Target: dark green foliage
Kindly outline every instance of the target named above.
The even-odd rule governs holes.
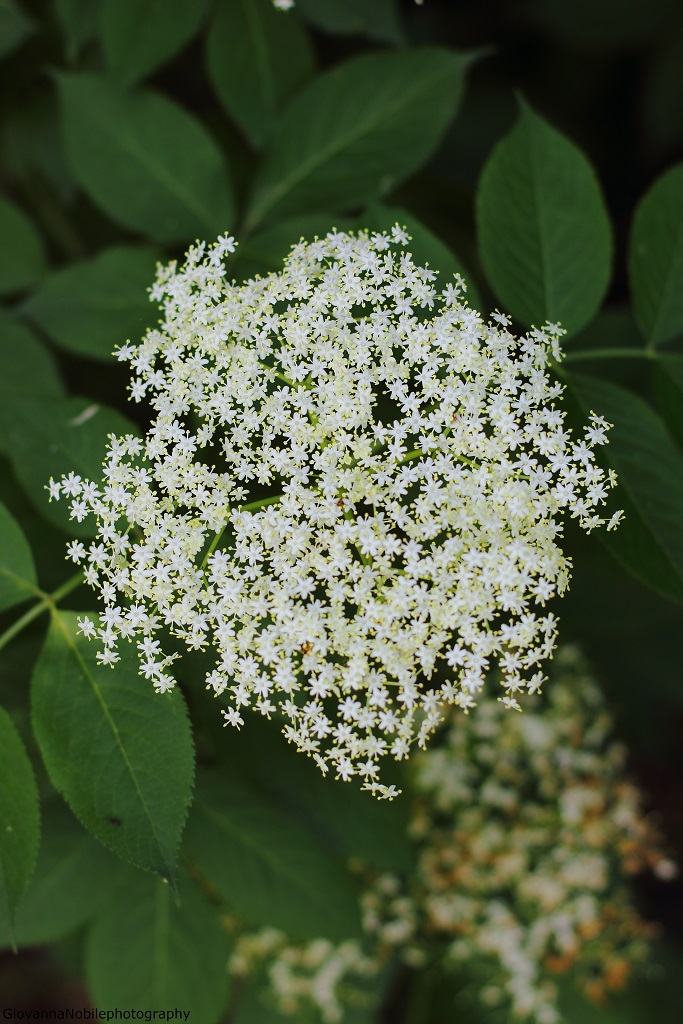
[[[642,332],[650,345],[659,345],[683,333],[683,294],[680,286],[683,275],[683,164],[671,169],[656,182],[640,202],[634,217],[629,253],[629,267],[635,314]]]
[[[220,0],[207,39],[207,57],[208,69],[219,97],[228,112],[256,148],[261,148],[268,139],[281,107],[314,72],[314,55],[308,35],[294,14],[276,11],[269,0]]]
[[[192,241],[198,234],[212,237],[232,226],[234,215],[232,189],[224,155],[201,123],[165,97],[147,90],[121,92],[112,80],[103,75],[73,74],[59,76],[66,150],[75,179],[107,215],[128,229],[160,241]]]
[[[179,691],[159,697],[139,678],[137,658],[124,655],[116,672],[97,663],[93,645],[77,633],[76,614],[63,611],[55,614],[34,672],[31,687],[33,728],[51,780],[85,826],[105,845],[127,861],[175,881],[177,852],[191,794],[193,775],[193,754],[189,720]]]
[[[101,909],[116,883],[127,873],[127,869],[83,828],[61,800],[54,799],[41,808],[41,824],[42,838],[39,857],[28,887],[18,906],[14,931],[18,947],[35,946],[57,941],[73,933]],[[0,943],[7,944],[10,936],[6,930],[0,933]]]
[[[49,276],[22,307],[22,313],[45,332],[56,344],[78,355],[101,360],[113,359],[115,348],[130,339],[139,338],[159,317],[158,309],[150,303],[147,292],[160,254],[150,247],[116,246],[104,250],[90,260],[72,265]]]
[[[22,602],[35,595],[37,588],[37,578],[31,549],[18,524],[5,507],[0,503],[0,611]]]
[[[28,496],[43,515],[70,534],[93,536],[96,531],[95,525],[87,520],[79,524],[69,518],[69,505],[64,499],[47,504],[46,484],[50,477],[73,471],[93,480],[99,477],[109,434],[136,434],[136,427],[120,413],[86,399],[74,398],[8,398],[1,411],[4,435],[7,439],[8,451],[16,473]]]
[[[131,1009],[184,1008],[198,1024],[214,1024],[220,1017],[227,999],[229,941],[210,903],[188,878],[182,878],[179,906],[175,904],[169,886],[161,879],[141,874],[131,875],[111,891],[112,899],[90,928],[86,939],[85,958],[86,978],[94,998],[100,1006],[111,1006],[121,1003]]]
[[[289,215],[320,210],[342,211],[385,194],[418,168],[432,154],[457,109],[462,94],[464,74],[472,58],[435,48],[357,57],[315,79],[283,112],[255,183],[247,217],[248,228]]]
[[[141,433],[150,408],[126,405],[126,371],[113,351],[165,317],[148,296],[157,264],[180,258],[190,243],[233,231],[239,245],[225,269],[239,280],[276,270],[293,244],[331,230],[407,228],[415,261],[437,270],[441,287],[461,273],[470,304],[485,314],[497,306],[523,328],[558,320],[568,333],[566,365],[553,368],[569,386],[571,416],[580,424],[593,409],[614,424],[599,455],[620,477],[607,514],[623,507],[627,517],[616,531],[578,540],[570,522],[565,541],[575,567],[565,637],[594,647],[611,695],[673,847],[680,846],[681,604],[683,600],[683,160],[683,17],[679,0],[537,0],[521,5],[464,5],[445,0],[297,0],[293,11],[277,11],[268,0],[0,0],[0,629],[0,947],[61,946],[94,1006],[191,1010],[190,1024],[277,1024],[284,1021],[261,978],[231,984],[228,967],[236,924],[280,928],[296,938],[342,940],[362,936],[357,865],[400,875],[414,870],[410,773],[398,777],[404,796],[386,804],[321,772],[282,738],[277,723],[249,715],[241,732],[225,730],[192,659],[179,662],[179,687],[161,696],[141,677],[134,645],[113,669],[96,662],[96,646],[77,633],[72,592],[80,582],[62,556],[66,538],[93,539],[97,524],[70,520],[68,498],[47,502],[47,482],[71,471],[99,482],[109,434]],[[503,1024],[506,1011],[481,1008],[467,976],[439,969],[436,949],[431,963],[410,970],[391,959],[339,1024]],[[603,1007],[588,1003],[569,981],[561,985],[566,1024],[680,1024],[680,900],[646,888],[640,903],[665,932],[656,956],[663,969]]]
[[[20,209],[5,200],[0,199],[0,236],[3,240],[3,246],[0,252],[0,294],[11,293],[25,289],[36,282],[44,271],[45,259],[41,239],[35,228]]]
[[[101,38],[107,65],[116,81],[125,86],[130,86],[173,57],[197,32],[206,14],[209,5],[208,0],[155,0],[101,0],[100,23]]]
[[[626,521],[613,533],[604,540],[618,559],[632,572],[645,582],[674,598],[683,601],[683,535],[679,526],[683,520],[683,455],[678,451],[661,418],[640,398],[614,384],[589,378],[571,377],[570,386],[585,412],[593,410],[602,415],[612,424],[609,443],[604,450],[604,458],[618,472],[620,480],[619,502],[626,505]]]
[[[611,260],[611,228],[594,171],[580,150],[522,103],[517,124],[511,133],[498,144],[486,165],[480,181],[477,202],[478,235],[482,261],[490,283],[502,306],[524,323],[540,325],[545,321],[558,322],[569,332],[575,332],[592,318],[603,298],[609,281]]]
[[[260,795],[256,789],[233,777],[208,772],[199,775],[196,794],[186,832],[186,842],[191,859],[228,905],[252,925],[268,925],[300,938],[324,937],[337,940],[361,935],[358,896],[352,877],[339,857],[335,857],[313,833],[278,806],[280,801]]]
[[[40,829],[38,795],[32,767],[22,742],[10,717],[4,709],[0,708],[0,928],[9,930],[13,942],[13,924],[16,907],[26,887],[34,867],[38,849]]]

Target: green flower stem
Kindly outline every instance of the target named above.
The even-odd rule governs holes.
[[[398,464],[401,465],[405,464],[418,458],[425,457],[429,452],[422,449],[416,449],[407,453]],[[478,468],[479,463],[462,455],[455,456],[456,460],[473,467]],[[431,449],[432,452],[435,449]]]
[[[261,508],[280,502],[284,496],[283,494],[258,500],[239,506],[238,511],[255,511]],[[199,566],[200,571],[205,568],[209,559],[222,539],[228,524],[215,535],[209,546]]]
[[[254,511],[267,506],[280,502],[284,496],[283,494],[254,501],[239,507],[239,511]]]
[[[83,575],[80,571],[66,581],[51,594],[40,591],[35,592],[41,596],[41,600],[10,626],[0,637],[0,651],[6,646],[33,621],[46,611],[54,611],[59,600],[78,587],[83,581]]]
[[[289,386],[295,390],[298,385],[284,374],[278,371],[264,363],[263,365],[267,367],[277,378],[281,380]]]
[[[592,349],[581,351],[565,353],[563,359],[564,363],[601,359],[619,359],[624,358],[649,359],[653,357],[652,350],[645,349],[620,347],[614,348]]]

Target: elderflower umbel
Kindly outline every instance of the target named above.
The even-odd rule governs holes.
[[[265,966],[271,995],[282,1012],[303,1018],[303,1008],[314,1006],[330,1024],[342,1019],[345,1000],[374,971],[376,976],[393,953],[415,968],[439,956],[444,969],[465,970],[486,1004],[506,1007],[511,1020],[547,1024],[560,1022],[556,977],[565,974],[594,1001],[601,1002],[624,987],[631,973],[646,960],[652,929],[631,907],[625,877],[648,868],[665,881],[676,875],[675,865],[663,855],[659,832],[643,814],[639,790],[623,776],[624,749],[611,738],[612,724],[599,692],[575,650],[564,647],[556,658],[559,672],[544,700],[533,696],[523,716],[507,716],[499,704],[487,702],[467,721],[451,712],[446,729],[433,748],[417,756],[411,829],[414,869],[403,877],[364,870],[364,942],[338,945],[322,940],[298,944],[272,929],[242,935],[238,940],[232,969],[243,974]]]
[[[544,679],[540,666],[554,648],[557,625],[542,606],[567,587],[570,565],[557,543],[566,512],[588,531],[606,522],[597,512],[614,482],[596,463],[593,446],[605,443],[608,423],[592,414],[583,438],[573,439],[556,404],[563,388],[548,375],[549,361],[560,358],[558,326],[549,325],[517,339],[500,312],[489,322],[463,302],[464,285],[458,274],[438,293],[433,270],[415,264],[407,248],[409,237],[398,225],[389,233],[336,233],[294,246],[281,271],[240,284],[227,282],[223,261],[235,244],[228,236],[190,248],[185,265],[160,267],[150,295],[163,305],[163,322],[138,345],[125,344],[118,354],[134,368],[133,401],[147,400],[157,415],[145,438],[111,436],[102,485],[71,474],[50,487],[52,498],[67,497],[76,520],[94,514],[99,535],[84,557],[78,544],[69,551],[105,604],[99,661],[115,665],[119,638],[136,638],[145,674],[160,692],[174,686],[157,634],[166,628],[191,649],[212,648],[216,660],[206,684],[226,700],[225,724],[241,727],[247,708],[280,720],[287,739],[343,780],[359,775],[365,789],[387,798],[397,790],[378,781],[378,759],[386,753],[404,759],[415,740],[423,747],[449,705],[474,708],[489,668],[499,666],[503,705],[517,710],[523,691],[537,692]]]

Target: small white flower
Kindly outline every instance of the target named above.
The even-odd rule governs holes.
[[[69,558],[76,563],[79,564],[86,555],[86,551],[84,546],[81,542],[73,541],[67,547],[67,553]]]
[[[87,617],[79,618],[77,620],[78,628],[79,632],[87,638],[95,634],[96,630],[95,624]]]
[[[607,530],[610,531],[616,528],[622,520],[624,516],[623,510],[619,510],[612,515],[607,525]]]

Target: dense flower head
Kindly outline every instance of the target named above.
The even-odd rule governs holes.
[[[362,869],[365,942],[336,944],[322,939],[300,944],[271,929],[245,933],[239,938],[232,969],[246,972],[265,967],[271,996],[282,1011],[296,1016],[313,1004],[330,1023],[341,1019],[350,995],[395,955],[416,968],[428,961],[465,977],[486,1005],[507,1009],[506,1019],[545,1024],[561,1021],[556,980],[562,974],[599,1003],[623,989],[633,971],[646,962],[653,929],[633,909],[625,879],[647,868],[664,880],[674,877],[677,867],[666,857],[656,825],[643,813],[640,790],[624,775],[625,750],[612,737],[612,722],[599,691],[575,649],[567,647],[558,652],[556,677],[544,696],[530,697],[523,716],[509,716],[497,702],[485,702],[467,720],[452,711],[434,746],[414,759],[411,831],[415,868],[402,876]]]
[[[570,565],[557,542],[567,513],[588,531],[607,522],[598,511],[615,480],[595,463],[594,446],[605,443],[608,423],[593,414],[582,438],[573,438],[556,403],[563,389],[550,374],[550,359],[560,359],[559,328],[552,324],[515,338],[504,315],[496,312],[489,323],[465,302],[459,275],[437,292],[435,272],[412,261],[406,233],[398,225],[390,232],[337,232],[293,247],[281,271],[240,284],[228,282],[223,258],[235,248],[232,237],[192,247],[183,266],[160,267],[151,297],[163,305],[163,321],[137,345],[125,344],[117,354],[136,371],[130,396],[149,403],[157,416],[145,437],[111,437],[102,485],[72,474],[51,486],[51,496],[70,498],[72,517],[96,516],[99,537],[88,549],[75,541],[68,550],[105,602],[101,625],[84,620],[83,630],[98,635],[103,664],[116,664],[120,638],[136,638],[144,674],[161,691],[174,685],[158,633],[166,628],[191,649],[212,648],[216,659],[206,685],[223,697],[225,722],[240,728],[246,708],[279,719],[288,740],[343,780],[359,775],[366,789],[390,798],[397,790],[378,781],[381,755],[405,758],[415,740],[423,747],[449,705],[474,708],[490,668],[499,667],[502,704],[517,710],[523,691],[537,692],[543,681],[541,664],[553,650],[558,625],[543,606],[567,587]]]

